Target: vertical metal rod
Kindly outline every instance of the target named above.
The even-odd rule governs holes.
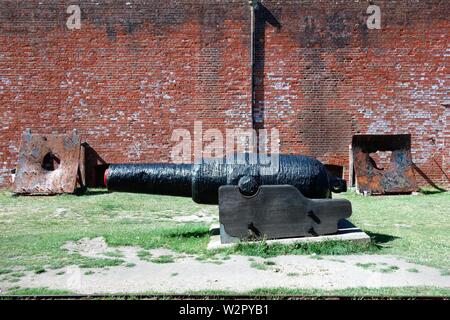
[[[256,132],[256,138],[255,136],[256,144],[256,148],[255,152],[259,154],[260,150],[260,139],[259,128],[257,122],[258,120],[256,116],[256,78],[255,73],[256,49],[256,38],[255,40],[256,32],[256,15],[255,11],[258,5],[258,0],[249,0],[251,15],[251,41],[250,48],[251,46],[250,52],[251,51],[250,55],[251,71],[251,109],[252,127]]]
[[[254,61],[255,63],[255,8],[257,4],[257,0],[249,0],[250,9],[251,23],[250,46],[250,56],[251,78],[251,105],[252,127],[254,128],[256,127],[255,110],[255,76],[254,72],[255,68]]]

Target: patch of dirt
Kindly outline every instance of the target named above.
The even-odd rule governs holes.
[[[411,225],[403,224],[394,224],[395,227],[400,228],[411,228]]]
[[[57,208],[48,216],[51,218],[64,218],[64,219],[73,217],[74,218],[80,219],[81,217],[81,215],[69,209],[63,208]]]
[[[194,215],[190,215],[188,216],[176,216],[170,219],[177,221],[175,222],[184,222],[182,223],[191,222],[214,222],[218,220],[214,217],[207,217]]]
[[[28,271],[15,283],[0,282],[0,290],[6,291],[10,286],[16,286],[32,288],[45,287],[52,289],[68,290],[82,294],[131,293],[157,292],[164,293],[184,293],[189,291],[212,290],[226,290],[238,292],[245,292],[259,288],[288,288],[321,289],[326,290],[363,287],[371,288],[384,287],[429,286],[450,288],[450,277],[442,276],[439,269],[409,263],[394,256],[374,255],[324,256],[319,259],[314,256],[306,256],[290,255],[274,257],[269,259],[232,255],[220,260],[220,264],[210,260],[197,260],[198,256],[177,253],[167,249],[157,249],[147,250],[152,259],[142,259],[137,255],[143,248],[131,247],[108,248],[104,239],[99,237],[91,239],[84,238],[75,242],[68,242],[63,246],[69,251],[91,257],[99,257],[109,251],[121,252],[124,261],[123,265],[104,268],[81,268],[73,266],[37,274]],[[155,263],[151,260],[162,256],[172,256],[174,261],[164,263]],[[388,272],[380,272],[380,268],[363,268],[372,265],[383,267],[396,266]],[[261,270],[254,268],[255,263],[265,265]],[[413,267],[417,272],[409,272]]]
[[[192,215],[174,216],[171,219],[178,222],[202,222],[209,223],[216,222],[218,221],[218,217],[205,210],[201,210]]]
[[[71,241],[67,242],[62,248],[67,250],[71,253],[78,253],[83,256],[97,258],[102,255],[108,251],[108,246],[106,242],[103,237],[98,237],[93,239],[87,238],[83,238],[75,242]]]

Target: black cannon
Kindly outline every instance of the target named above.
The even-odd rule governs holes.
[[[270,165],[262,162],[257,155],[243,154],[241,157],[235,155],[232,161],[228,159],[206,159],[200,164],[111,164],[105,175],[105,181],[107,188],[111,191],[143,193],[191,197],[196,202],[202,204],[218,204],[218,194],[220,186],[231,185],[237,185],[243,194],[249,196],[255,194],[261,185],[291,185],[298,189],[304,196],[315,199],[330,198],[332,192],[342,192],[347,190],[345,180],[329,175],[321,162],[311,157],[295,155],[272,155]],[[278,160],[278,164],[273,163]]]
[[[203,204],[219,204],[222,242],[228,242],[251,237],[283,238],[337,233],[337,221],[351,216],[351,203],[346,200],[331,200],[331,192],[342,192],[347,190],[345,180],[329,175],[321,162],[311,157],[296,155],[272,155],[268,158],[246,153],[248,154],[235,154],[223,159],[205,159],[199,164],[111,164],[105,174],[105,185],[111,191],[158,194],[191,197],[195,202]]]

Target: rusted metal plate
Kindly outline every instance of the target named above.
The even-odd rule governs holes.
[[[353,160],[353,164],[356,175],[357,186],[358,192],[373,194],[383,194],[410,193],[416,191],[417,187],[415,178],[411,153],[411,135],[355,135],[352,140]],[[388,166],[384,168],[379,167],[370,155],[379,151],[391,151],[391,157]]]
[[[77,180],[80,175],[79,167],[81,140],[75,130],[70,135],[52,135],[31,134],[31,131],[28,130],[23,133],[19,154],[17,170],[12,192],[19,194],[46,195],[65,193],[73,193],[77,185]]]

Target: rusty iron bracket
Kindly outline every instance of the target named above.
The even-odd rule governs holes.
[[[353,164],[356,176],[357,191],[361,193],[376,194],[389,194],[410,193],[417,190],[417,186],[414,174],[414,166],[412,161],[411,148],[411,135],[405,134],[403,135],[355,135],[352,140]],[[379,168],[370,154],[378,152],[376,151],[392,151],[390,162],[387,168]]]
[[[42,195],[48,195],[64,193],[72,193],[76,191],[77,187],[82,187],[84,185],[80,168],[80,157],[81,139],[76,130],[69,134],[52,134],[48,135],[36,134],[32,134],[28,128],[22,135],[22,139],[19,151],[18,163],[12,191],[17,194]]]

